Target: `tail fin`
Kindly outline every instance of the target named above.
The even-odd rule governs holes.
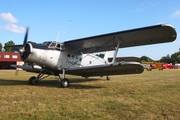
[[[115,51],[115,50],[111,51],[106,51],[104,58],[108,64],[109,63],[113,61],[109,61],[108,58],[113,58]]]

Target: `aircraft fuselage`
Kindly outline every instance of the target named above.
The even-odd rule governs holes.
[[[83,54],[79,52],[74,52],[70,50],[65,50],[65,48],[56,47],[56,44],[61,44],[56,42],[52,42],[47,44],[49,44],[49,46],[45,46],[47,45],[45,44],[27,43],[25,48],[25,52],[21,55],[22,60],[23,60],[28,63],[33,64],[35,63],[37,65],[51,69],[55,70],[59,70],[68,68],[77,67],[89,66],[106,64],[106,60],[103,59],[95,55],[91,54]]]

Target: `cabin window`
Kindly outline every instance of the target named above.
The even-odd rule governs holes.
[[[89,64],[92,64],[92,61],[89,61]]]
[[[82,58],[79,58],[79,61],[82,61]]]
[[[66,55],[69,57],[70,57],[70,54]]]
[[[76,60],[78,60],[78,56],[76,56]]]
[[[74,59],[74,55],[72,55],[72,59]]]

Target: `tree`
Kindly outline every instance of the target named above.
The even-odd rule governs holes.
[[[2,44],[0,42],[0,52],[2,52]]]
[[[174,63],[174,62],[171,58],[169,54],[167,56],[163,56],[160,60],[160,62],[169,63]]]
[[[150,58],[146,56],[143,56],[139,59],[141,59],[141,62],[153,62],[155,61]]]
[[[6,46],[16,45],[15,44],[11,39],[10,41],[6,42],[5,45]],[[5,50],[5,52],[10,52],[11,51],[11,47],[6,47]]]
[[[172,58],[173,63],[180,63],[180,50],[179,52],[175,52],[175,53],[171,55],[171,60]]]

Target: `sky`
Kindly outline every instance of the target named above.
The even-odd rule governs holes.
[[[28,40],[33,41],[39,43],[46,41],[55,41],[58,39],[59,42],[98,35],[120,31],[143,27],[155,25],[160,24],[170,24],[175,27],[178,35],[176,40],[173,42],[160,44],[141,46],[119,49],[118,54],[119,57],[136,56],[136,57],[147,56],[154,60],[158,60],[162,57],[168,54],[170,55],[174,53],[179,51],[180,45],[180,1],[178,0],[122,0],[0,0],[0,42],[4,47],[4,43],[11,40],[16,44],[22,44],[23,42],[26,27],[30,26]],[[58,36],[59,31],[59,38]]]

